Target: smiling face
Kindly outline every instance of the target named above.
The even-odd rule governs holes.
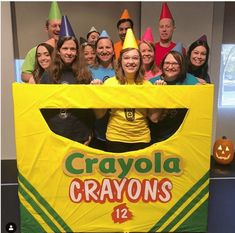
[[[58,54],[60,55],[61,59],[64,63],[65,64],[69,64],[73,63],[73,62],[75,59],[77,55],[77,47],[75,42],[72,39],[70,40],[65,41],[59,50]]]
[[[93,65],[95,61],[95,56],[96,58],[95,50],[89,45],[87,45],[85,46],[83,51],[85,60],[87,65]]]
[[[168,54],[165,59],[163,63],[163,72],[165,81],[172,81],[176,80],[178,76],[180,73],[180,65],[177,61],[172,54]]]
[[[95,44],[99,37],[99,33],[98,33],[94,31],[95,32],[90,33],[88,38],[87,39],[88,42],[94,44]]]
[[[199,67],[203,65],[206,61],[207,51],[205,47],[201,45],[196,47],[192,50],[190,57],[190,61],[194,66]]]
[[[140,48],[140,52],[142,56],[142,60],[144,65],[148,65],[152,64],[152,63],[154,60],[154,52],[153,48],[146,43],[144,42],[142,42],[139,47]]]
[[[48,20],[47,27],[47,31],[49,39],[52,38],[53,38],[58,41],[59,37],[61,24],[61,20]]]
[[[175,27],[172,19],[166,18],[162,18],[164,19],[161,19],[159,23],[159,27],[160,41],[164,43],[167,43],[171,41],[172,39],[173,33],[175,29]]]
[[[44,69],[47,69],[49,66],[51,62],[51,57],[49,52],[46,47],[45,47],[41,45],[39,46],[38,46],[36,54],[39,65]]]
[[[114,55],[114,51],[112,43],[110,39],[106,38],[101,38],[103,39],[99,39],[96,46],[96,53],[101,63],[111,63]]]
[[[233,142],[225,137],[224,137],[221,139],[216,140],[216,141],[213,148],[213,155],[215,160],[220,164],[229,164],[233,161],[234,157],[234,146]]]
[[[139,53],[137,49],[133,49],[124,53],[123,53],[121,61],[122,68],[125,74],[125,76],[127,76],[131,74],[136,74],[139,69],[140,65],[140,60],[141,58]]]
[[[127,31],[128,28],[131,28],[131,23],[128,21],[121,23],[118,28],[118,33],[121,40],[124,41]]]

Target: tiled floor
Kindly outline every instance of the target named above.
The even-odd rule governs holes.
[[[235,159],[231,165],[224,166],[216,164],[212,157],[211,164],[211,172],[210,187],[209,206],[208,233],[235,233]],[[1,176],[2,178],[1,191],[2,200],[1,207],[2,214],[1,225],[1,232],[3,233],[7,232],[5,228],[6,224],[10,222],[14,222],[17,226],[18,229],[14,232],[20,233],[19,228],[19,205],[17,193],[18,184],[17,183],[17,179],[16,160],[2,160],[1,163],[2,168],[2,172]]]

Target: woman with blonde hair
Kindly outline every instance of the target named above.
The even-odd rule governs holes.
[[[139,49],[142,57],[143,65],[145,71],[144,78],[145,80],[149,80],[149,79],[159,75],[161,74],[161,71],[157,66],[155,62],[155,47],[153,38],[152,31],[150,27],[147,27],[143,35],[139,44]]]

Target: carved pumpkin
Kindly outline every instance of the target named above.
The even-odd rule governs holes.
[[[216,141],[213,148],[213,155],[217,163],[218,162],[220,164],[229,164],[233,161],[234,155],[234,145],[232,141],[228,139],[224,136],[220,139],[216,140]]]

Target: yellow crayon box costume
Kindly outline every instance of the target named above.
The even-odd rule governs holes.
[[[64,232],[177,232],[185,231],[190,232],[205,232],[207,228],[207,218],[209,187],[209,176],[212,122],[213,98],[213,85],[177,86],[131,85],[108,86],[80,85],[33,85],[13,84],[14,111],[18,174],[21,223],[21,233]],[[74,108],[131,108],[188,108],[184,121],[175,134],[166,140],[141,150],[118,154],[97,150],[55,134],[49,128],[41,113],[40,109],[51,108],[65,109]]]

